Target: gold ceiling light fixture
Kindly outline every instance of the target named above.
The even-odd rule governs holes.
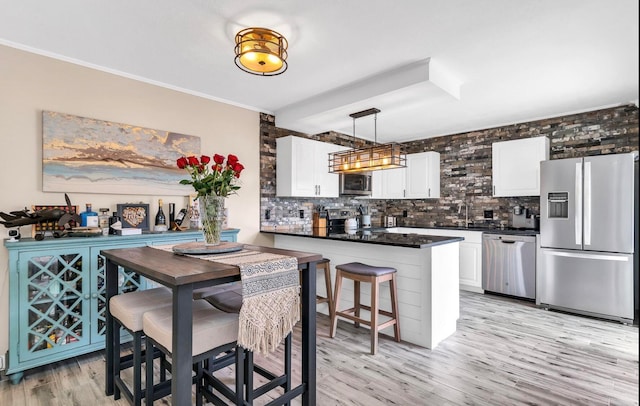
[[[275,31],[265,28],[254,27],[243,29],[237,33],[235,39],[235,64],[241,69],[248,73],[263,76],[273,76],[281,74],[287,69],[287,53],[288,43],[285,37]]]
[[[377,107],[359,112],[350,114],[353,120],[353,144],[351,150],[342,151],[329,154],[329,173],[344,173],[365,172],[406,167],[406,154],[400,144],[396,143],[377,144],[377,115],[380,111]],[[355,148],[355,121],[359,118],[371,115],[374,114],[374,131],[375,137],[373,146]]]

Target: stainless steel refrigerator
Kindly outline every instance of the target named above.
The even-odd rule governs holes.
[[[540,240],[541,244],[539,265],[536,284],[537,292],[536,303],[541,306],[563,310],[630,323],[637,319],[637,294],[638,275],[637,253],[638,212],[637,167],[638,153],[602,155],[582,158],[541,161]]]

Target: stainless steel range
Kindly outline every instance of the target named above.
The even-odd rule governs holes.
[[[347,219],[355,218],[355,213],[353,210],[345,208],[331,208],[326,210],[327,212],[327,227],[329,233],[333,233],[344,232]]]

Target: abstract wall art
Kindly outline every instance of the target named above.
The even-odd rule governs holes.
[[[189,185],[180,185],[179,181],[185,178],[186,172],[177,168],[176,161],[181,156],[200,155],[200,137],[171,132],[47,111],[43,111],[43,158],[42,162],[43,184],[43,192],[66,192],[159,195],[187,195],[193,191]]]

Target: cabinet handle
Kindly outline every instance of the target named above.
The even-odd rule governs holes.
[[[317,186],[318,190],[318,195],[321,195],[321,185],[319,185]]]
[[[430,189],[429,187],[428,189],[428,196],[430,197],[431,196]]]
[[[494,184],[493,189],[493,195],[497,194],[496,193],[496,188]]]

